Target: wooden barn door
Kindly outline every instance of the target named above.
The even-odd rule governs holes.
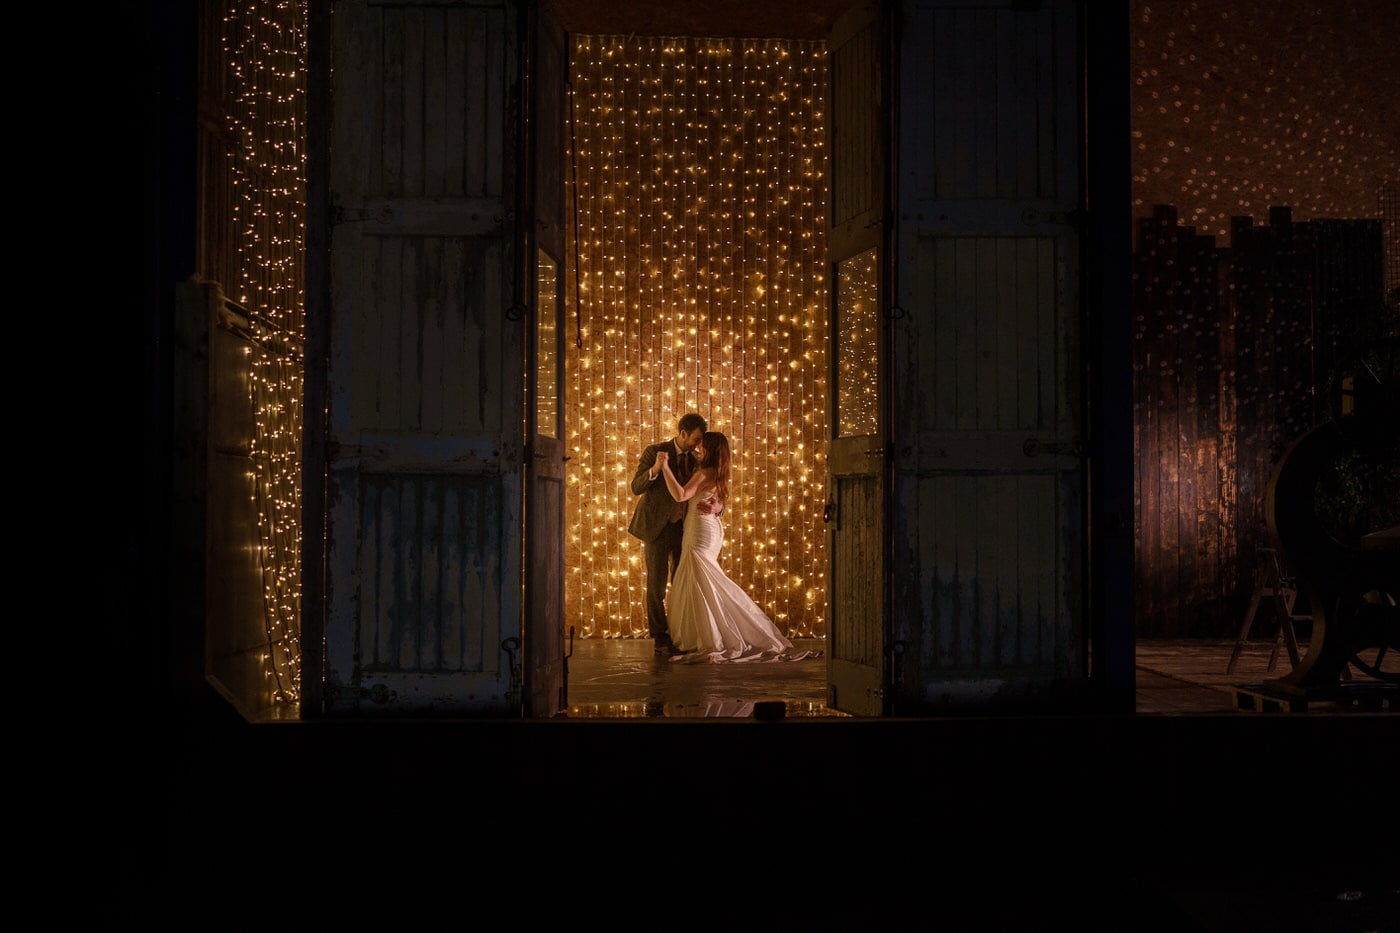
[[[565,467],[563,406],[565,198],[565,91],[568,77],[567,37],[547,3],[526,7],[530,14],[528,78],[533,111],[528,121],[526,146],[533,168],[529,200],[523,215],[534,220],[530,248],[523,253],[530,261],[529,273],[534,287],[530,305],[533,339],[528,342],[530,361],[526,368],[530,449],[526,462],[528,481],[525,552],[527,556],[525,595],[527,629],[523,654],[527,660],[525,715],[538,718],[556,715],[566,707],[564,580],[564,533]]]
[[[324,642],[322,713],[327,716],[390,716],[398,714],[520,715],[524,705],[522,577],[527,343],[530,333],[528,258],[520,257],[521,81],[516,3],[340,0],[332,8],[327,102],[329,251],[326,335]]]
[[[905,0],[900,44],[898,296],[903,313],[892,322],[892,558],[896,714],[1020,707],[1079,692],[1085,681],[1086,564],[1082,325],[1079,301],[1082,118],[1079,4],[1073,0]]]
[[[828,443],[828,489],[824,515],[828,534],[828,706],[856,715],[877,716],[885,714],[889,651],[886,597],[886,422],[885,355],[888,289],[886,278],[888,95],[885,66],[887,26],[884,3],[858,4],[835,24],[828,45],[831,87],[828,257],[831,304],[831,406]]]

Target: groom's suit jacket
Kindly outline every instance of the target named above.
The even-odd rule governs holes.
[[[656,462],[658,450],[669,451],[672,471],[682,486],[689,480],[693,465],[693,455],[678,453],[674,438],[646,447],[640,459],[639,466],[630,484],[632,492],[639,497],[634,509],[628,529],[629,533],[644,541],[652,541],[663,531],[669,522],[676,503],[669,491],[664,476],[659,473],[654,481],[647,476]]]

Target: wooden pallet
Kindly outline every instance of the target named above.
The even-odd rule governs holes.
[[[1352,682],[1339,685],[1336,703],[1365,712],[1396,712],[1400,702],[1400,684],[1392,682],[1382,683],[1360,683]]]
[[[1260,712],[1306,712],[1308,708],[1308,700],[1306,696],[1284,694],[1264,686],[1265,685],[1235,685],[1231,689],[1236,709]]]
[[[1344,683],[1323,695],[1315,695],[1310,698],[1307,694],[1265,684],[1236,685],[1231,687],[1235,709],[1262,712],[1307,712],[1310,702],[1327,702],[1339,707],[1354,709],[1364,712],[1395,712],[1400,704],[1400,685],[1393,683]]]

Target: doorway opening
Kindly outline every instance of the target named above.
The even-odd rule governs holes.
[[[570,45],[564,393],[565,444],[570,463],[566,500],[566,626],[582,638],[646,638],[643,546],[626,532],[634,499],[628,486],[643,447],[674,435],[680,415],[695,410],[730,438],[735,462],[721,564],[790,638],[824,638],[826,612],[825,453],[828,413],[828,300],[826,280],[826,47],[821,40],[572,35]]]
[[[677,233],[669,238],[650,226],[645,242],[599,206],[590,206],[570,232],[598,220],[602,253],[587,255],[571,241],[558,273],[567,277],[566,444],[571,459],[568,495],[571,578],[597,528],[619,536],[592,553],[588,566],[601,568],[587,592],[570,582],[565,621],[583,634],[619,637],[643,632],[640,552],[624,530],[631,499],[622,492],[642,445],[671,433],[680,414],[693,407],[733,438],[736,457],[727,569],[791,636],[823,637],[825,606],[824,455],[827,357],[824,228],[824,39],[846,0],[816,0],[803,6],[722,4],[674,16],[706,19],[720,28],[661,29],[652,10],[650,34],[760,36],[742,39],[629,40],[659,60],[687,61],[686,72],[652,76],[652,91],[685,94],[686,125],[673,125],[673,139],[655,147],[638,131],[635,115],[615,118],[611,130],[654,160],[648,167],[664,191],[633,200],[633,214],[668,203]],[[276,501],[217,537],[213,548],[245,558],[239,578],[219,577],[240,594],[264,591],[264,599],[222,600],[209,607],[204,643],[189,640],[187,668],[217,683],[249,719],[295,718],[300,704],[301,406],[304,320],[277,317],[304,308],[307,9],[296,3],[283,18],[206,14],[201,25],[201,111],[226,117],[201,120],[200,278],[234,284],[214,304],[248,298],[249,330],[269,355],[277,378],[253,372],[262,359],[231,351],[230,381],[273,398],[255,406],[227,393],[220,398],[257,413],[256,425],[234,424],[249,437],[225,443],[231,461],[267,447],[268,479],[230,466],[228,484],[207,493],[220,503],[264,502],[244,487],[275,490]],[[632,3],[581,4],[641,27]],[[645,314],[672,311],[683,328],[642,332]],[[586,602],[614,610],[591,630],[575,615]],[[598,178],[627,183],[621,164],[597,169]],[[572,37],[595,35],[577,16],[565,26]],[[585,479],[609,486],[604,497],[585,498]],[[644,279],[639,266],[614,265],[618,256],[652,262]],[[776,24],[802,38],[774,39]],[[701,182],[717,179],[729,187],[702,191]],[[191,591],[189,604],[207,602]]]

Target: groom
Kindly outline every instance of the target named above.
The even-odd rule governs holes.
[[[686,504],[673,500],[657,462],[658,451],[667,451],[673,474],[683,486],[688,480],[695,466],[693,448],[703,440],[708,423],[701,415],[691,412],[679,418],[677,437],[647,446],[641,456],[638,468],[630,483],[633,494],[639,496],[628,529],[629,533],[645,542],[646,586],[646,604],[649,634],[654,640],[654,654],[669,657],[680,653],[672,641],[667,620],[665,599],[668,584],[681,552],[683,520]],[[698,507],[707,513],[713,509],[708,502]]]

